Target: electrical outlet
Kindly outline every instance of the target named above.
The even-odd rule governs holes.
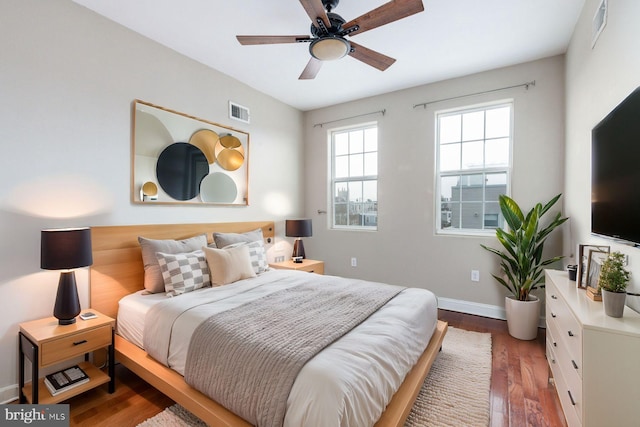
[[[352,257],[351,260],[351,266],[353,267],[357,267],[357,259],[356,257]]]
[[[475,282],[479,282],[480,278],[479,270],[471,270],[471,281]]]

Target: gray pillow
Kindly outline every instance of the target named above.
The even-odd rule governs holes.
[[[191,252],[198,250],[207,245],[206,235],[202,234],[194,237],[182,240],[155,240],[142,237],[137,237],[141,246],[144,269],[144,286],[147,291],[151,293],[161,293],[165,292],[165,286],[161,270],[156,255],[157,252],[172,254]]]
[[[253,231],[248,232],[244,233],[213,233],[213,239],[215,243],[217,248],[223,248],[232,244],[244,242],[248,243],[256,241],[262,241],[264,244],[264,239],[262,229],[259,228]]]

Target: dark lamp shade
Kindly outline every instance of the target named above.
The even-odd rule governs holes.
[[[75,228],[71,229],[50,229],[41,231],[41,268],[49,270],[60,270],[71,269],[90,266],[93,262],[92,257],[91,234],[90,228]]]
[[[41,231],[41,268],[51,270],[67,270],[60,273],[60,275],[54,308],[54,315],[58,320],[59,325],[69,325],[76,322],[75,317],[80,313],[81,309],[78,295],[74,269],[77,268],[90,266],[92,262],[91,228],[74,228],[72,229],[50,229]]]
[[[285,235],[288,237],[312,237],[312,223],[311,219],[299,219],[297,220],[286,220],[285,225]]]

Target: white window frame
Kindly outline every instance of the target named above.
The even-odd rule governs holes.
[[[442,176],[471,175],[498,173],[506,173],[506,195],[511,195],[511,180],[513,163],[514,119],[514,102],[512,98],[485,103],[465,106],[442,110],[435,112],[435,192],[435,202],[434,229],[436,234],[441,235],[476,236],[491,236],[495,235],[495,228],[472,229],[468,228],[442,228],[441,219],[442,206],[441,187]],[[508,165],[503,167],[483,167],[440,172],[440,117],[460,114],[471,113],[475,111],[483,111],[508,106],[510,110],[509,148]],[[483,209],[482,217],[486,218],[484,208],[486,203],[485,194],[486,187],[483,186],[483,197],[482,201]],[[500,213],[499,218],[499,226],[504,227],[500,223],[503,219]]]
[[[379,161],[376,162],[376,175],[366,175],[351,177],[344,177],[336,178],[335,167],[336,159],[334,139],[335,134],[375,128],[379,132],[378,122],[369,122],[331,129],[328,131],[330,175],[329,200],[330,198],[330,221],[329,225],[331,229],[338,230],[365,231],[377,231],[378,217],[378,181]],[[368,181],[375,181],[376,185],[376,224],[372,226],[362,225],[346,225],[336,224],[336,201],[335,192],[336,184],[342,182],[348,183],[351,182],[365,182]],[[376,143],[376,156],[379,152],[379,134]],[[347,198],[347,212],[349,209],[348,207],[351,202]]]

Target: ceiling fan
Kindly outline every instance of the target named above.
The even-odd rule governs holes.
[[[393,0],[348,22],[332,11],[338,4],[340,0],[299,0],[303,7],[311,19],[311,36],[307,35],[272,36],[264,35],[240,35],[236,36],[241,45],[251,45],[287,43],[310,43],[309,50],[312,57],[298,79],[311,79],[315,78],[321,67],[323,61],[336,60],[348,55],[369,65],[383,71],[394,63],[395,59],[382,54],[355,43],[347,38],[404,18],[424,10],[422,0]]]

